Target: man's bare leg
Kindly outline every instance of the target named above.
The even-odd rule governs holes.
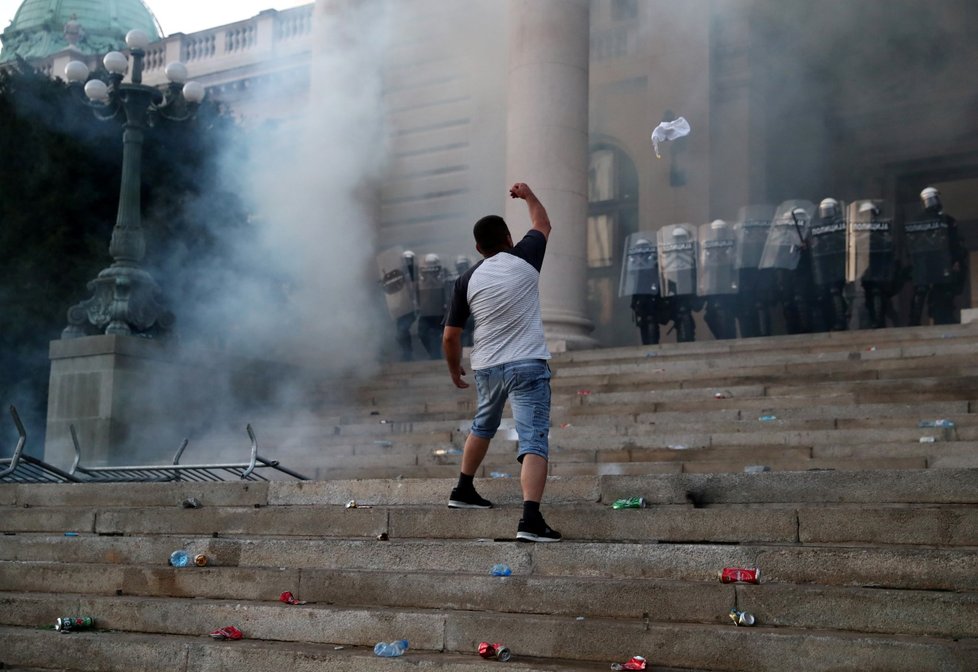
[[[523,459],[520,477],[524,501],[541,502],[546,482],[548,467],[548,461],[540,455],[532,454],[526,454]]]
[[[525,454],[523,458],[520,478],[523,494],[523,515],[520,521],[517,534],[517,541],[553,542],[561,540],[561,535],[547,526],[540,512],[540,505],[545,487],[548,470],[548,461],[544,457],[534,454]]]
[[[484,509],[492,507],[492,503],[478,495],[474,487],[473,480],[488,451],[490,440],[482,438],[470,433],[467,437],[464,445],[458,484],[452,491],[449,501],[449,508],[469,508]]]
[[[474,476],[486,456],[491,440],[482,438],[470,433],[467,437],[463,449],[463,454],[461,464],[461,473],[468,476]]]

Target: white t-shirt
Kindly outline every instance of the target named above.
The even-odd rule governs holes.
[[[529,359],[550,359],[551,355],[546,346],[539,299],[539,278],[547,242],[546,238],[540,231],[532,230],[511,249],[481,260],[456,281],[446,322],[447,326],[463,328],[470,314],[474,317],[475,327],[470,361],[472,370],[486,369],[500,364]]]

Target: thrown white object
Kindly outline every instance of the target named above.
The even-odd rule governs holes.
[[[661,123],[652,131],[651,139],[655,153],[657,158],[661,158],[659,150],[659,143],[672,140],[688,135],[691,130],[689,123],[684,117],[679,117],[675,120]]]

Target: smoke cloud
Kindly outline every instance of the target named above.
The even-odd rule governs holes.
[[[378,292],[373,267],[375,227],[368,188],[379,176],[385,163],[384,122],[380,83],[380,60],[390,27],[386,3],[360,3],[341,14],[317,11],[308,99],[282,120],[248,129],[245,147],[229,147],[222,168],[225,182],[243,197],[253,219],[243,234],[239,229],[221,241],[222,268],[233,269],[233,276],[212,277],[213,291],[199,291],[186,305],[195,307],[183,317],[197,333],[226,333],[233,349],[241,354],[295,362],[313,361],[328,371],[347,374],[376,359],[376,351],[388,325],[376,322],[374,310]],[[255,100],[276,100],[288,95],[274,82],[251,89]]]
[[[130,400],[131,415],[149,420],[122,441],[133,446],[121,461],[158,461],[172,452],[185,435],[192,440],[183,462],[198,462],[247,455],[246,423],[253,423],[263,451],[289,465],[289,456],[316,451],[314,430],[304,435],[295,419],[322,413],[323,401],[344,396],[338,385],[353,390],[357,383],[375,374],[384,348],[393,343],[393,330],[377,283],[375,190],[387,162],[385,109],[382,94],[382,61],[395,19],[391,2],[317,4],[308,79],[289,75],[259,79],[236,109],[261,109],[261,115],[239,119],[245,130],[224,146],[214,187],[184,206],[216,238],[213,256],[202,260],[191,246],[172,245],[170,258],[156,262],[164,277],[180,277],[181,269],[193,259],[194,279],[162,287],[177,318],[176,334],[181,360],[172,371],[153,373],[153,389]],[[207,220],[228,193],[243,200],[248,220],[233,226]]]

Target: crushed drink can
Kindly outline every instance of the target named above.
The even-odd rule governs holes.
[[[756,568],[733,568],[727,567],[718,573],[721,583],[748,583],[757,584],[760,580],[760,569]]]
[[[624,670],[647,670],[647,662],[645,658],[641,656],[633,656],[632,658],[624,663],[612,663],[610,667],[611,670],[619,671]]]
[[[495,659],[501,662],[508,662],[511,658],[511,653],[509,649],[501,644],[497,643],[482,642],[479,644],[478,651],[480,656],[487,659]]]
[[[747,612],[731,609],[729,616],[736,626],[753,626],[755,623],[755,617],[751,614]]]
[[[645,508],[646,502],[643,497],[634,497],[630,498],[618,499],[612,505],[612,509],[636,509]]]
[[[202,567],[207,565],[209,561],[208,557],[204,554],[198,554],[194,556],[193,562],[197,566]]]
[[[62,632],[68,632],[94,628],[94,618],[86,616],[64,616],[56,619],[55,630]]]

